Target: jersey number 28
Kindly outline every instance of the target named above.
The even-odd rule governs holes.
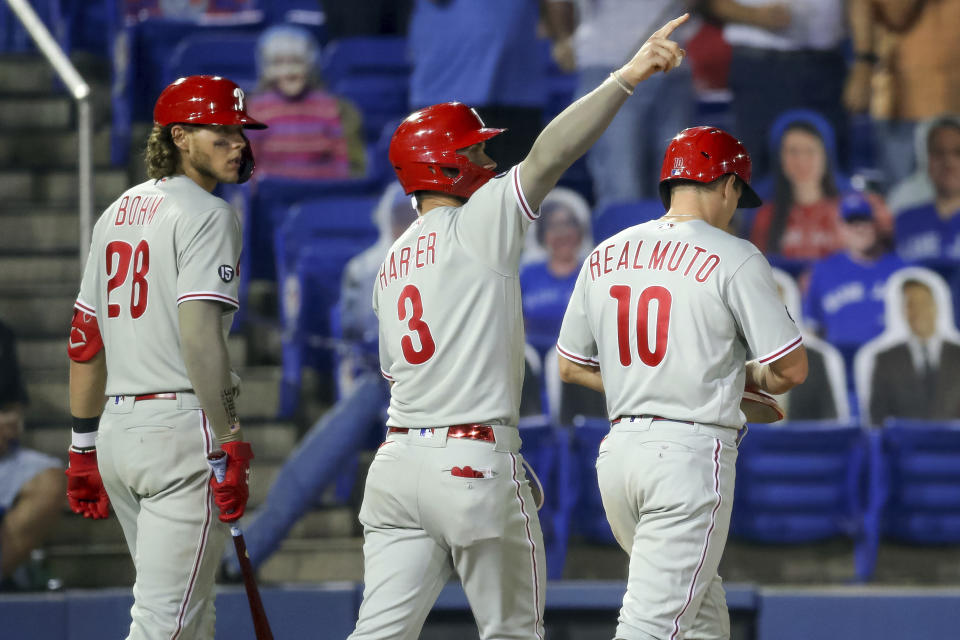
[[[410,308],[409,319],[407,323],[408,329],[417,334],[420,344],[420,349],[416,348],[411,335],[404,335],[401,340],[401,346],[404,357],[410,364],[419,365],[430,359],[435,354],[436,346],[428,325],[422,320],[423,306],[420,291],[416,286],[409,284],[402,289],[398,302],[398,317],[401,322],[408,319],[408,300]]]
[[[638,355],[644,364],[653,367],[661,363],[666,353],[672,298],[670,291],[660,286],[650,286],[640,292],[637,302],[636,338]],[[632,292],[631,287],[626,285],[615,285],[610,287],[610,296],[617,301],[617,328],[620,364],[628,367],[632,361],[629,332]],[[650,347],[650,302],[657,300],[657,307],[654,346]]]
[[[121,286],[132,272],[132,281],[130,299],[130,315],[135,319],[143,315],[147,306],[148,285],[146,275],[149,269],[149,246],[146,240],[142,240],[134,247],[125,241],[112,241],[106,245],[106,266],[108,279],[107,286],[108,318],[115,318],[121,315],[121,304],[110,303],[110,295],[113,290]]]

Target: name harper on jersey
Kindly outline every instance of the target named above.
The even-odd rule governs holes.
[[[143,197],[139,195],[131,197],[126,195],[121,198],[114,221],[114,226],[142,226],[150,224],[165,196],[160,195]]]
[[[679,241],[656,241],[651,250],[643,240],[635,241],[631,248],[631,241],[627,240],[622,243],[615,242],[598,247],[589,256],[588,263],[592,282],[604,275],[622,270],[650,270],[675,272],[680,271],[684,277],[693,276],[698,283],[705,283],[722,260],[719,256],[702,247]]]
[[[381,291],[394,281],[405,278],[410,273],[411,268],[417,269],[436,264],[436,244],[437,236],[436,232],[430,232],[429,234],[417,237],[415,248],[404,246],[391,251],[383,262],[379,275],[379,283]]]

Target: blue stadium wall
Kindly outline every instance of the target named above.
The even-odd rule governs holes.
[[[754,588],[743,585],[727,585],[728,599],[734,624],[733,640],[808,640],[824,638],[851,640],[916,640],[956,638],[960,624],[960,589],[857,587],[792,588]],[[125,589],[0,596],[0,640],[100,640],[124,638],[129,625],[130,591]],[[309,638],[341,640],[351,633],[362,593],[360,586],[352,583],[332,583],[309,588],[263,588],[262,595],[276,639]],[[572,640],[611,638],[624,585],[618,582],[561,581],[549,584],[547,595],[547,632]],[[423,638],[476,638],[465,596],[459,586],[445,588],[424,631]],[[217,638],[253,638],[253,630],[243,588],[223,587],[217,598]]]

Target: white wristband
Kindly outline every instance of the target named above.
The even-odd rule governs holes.
[[[94,448],[95,446],[95,440],[97,433],[96,431],[84,433],[78,433],[72,430],[72,448],[80,450]]]
[[[634,92],[634,90],[622,77],[619,70],[615,70],[609,75],[613,78],[623,91],[632,96]]]

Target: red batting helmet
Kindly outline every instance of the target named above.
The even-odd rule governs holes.
[[[707,126],[686,128],[674,137],[667,149],[662,167],[659,190],[664,206],[670,208],[670,182],[678,180],[689,180],[704,183],[709,183],[727,174],[734,174],[741,179],[744,188],[737,206],[744,208],[759,207],[763,202],[749,184],[751,176],[751,158],[745,147],[733,136],[718,128]]]
[[[250,129],[266,129],[267,125],[255,120],[246,113],[245,94],[240,87],[228,79],[219,76],[195,75],[180,78],[166,87],[157,100],[154,109],[154,123],[161,126],[179,123],[195,125],[238,125]],[[244,148],[239,182],[245,182],[252,174],[255,165],[249,141]]]
[[[397,128],[390,142],[389,159],[405,192],[409,194],[418,190],[438,191],[468,199],[476,190],[496,175],[494,171],[478,166],[456,151],[491,138],[506,130],[497,128],[487,128],[474,110],[459,102],[448,102],[427,107],[411,114]],[[450,178],[443,172],[444,168],[457,170],[458,174]]]

